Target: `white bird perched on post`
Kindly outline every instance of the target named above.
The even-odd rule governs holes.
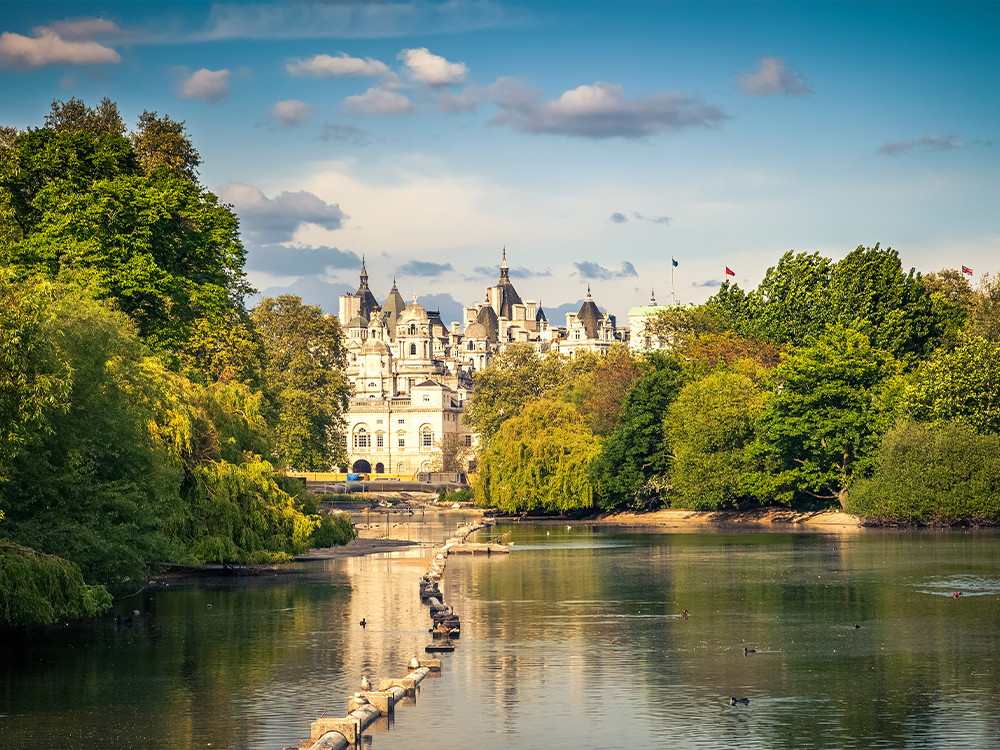
[[[367,676],[368,675],[362,675],[361,682],[361,686],[362,690],[366,692],[371,690],[371,684]]]
[[[415,652],[411,657],[409,664],[410,669],[416,669],[420,667],[420,663],[418,658]]]

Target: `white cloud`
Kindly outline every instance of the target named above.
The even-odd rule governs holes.
[[[190,74],[181,84],[180,97],[190,99],[199,99],[209,102],[216,102],[228,96],[229,92],[228,85],[230,74],[228,69],[213,71],[204,68]]]
[[[113,22],[106,19],[93,17],[70,20],[56,21],[48,24],[46,28],[50,29],[64,39],[77,41],[82,40],[89,40],[99,36],[122,36],[126,33]]]
[[[778,57],[764,57],[761,62],[759,71],[740,75],[740,91],[744,94],[752,96],[764,96],[777,94],[793,96],[805,96],[812,93],[812,87],[800,74],[786,68],[784,60]]]
[[[345,103],[350,111],[356,114],[367,115],[392,115],[409,114],[415,112],[415,106],[407,97],[395,92],[380,88],[369,88],[364,94],[347,97]]]
[[[271,111],[272,116],[277,123],[281,125],[298,125],[305,121],[316,110],[313,106],[303,101],[297,100],[284,100],[276,103],[273,107]]]
[[[53,65],[90,65],[106,63],[119,63],[122,59],[116,51],[88,38],[99,34],[119,31],[115,24],[95,18],[73,22],[67,21],[47,26],[40,26],[33,29],[36,36],[30,37],[10,32],[0,33],[0,67],[11,67],[30,69]]]
[[[398,57],[410,71],[414,79],[431,86],[441,86],[461,83],[467,73],[467,66],[463,63],[453,63],[440,56],[430,53],[426,47],[415,49],[405,49],[400,52]]]
[[[628,99],[620,85],[598,82],[565,92],[557,99],[542,103],[538,92],[510,79],[499,79],[490,89],[490,94],[501,110],[490,124],[507,124],[518,130],[535,133],[557,133],[595,138],[620,137],[638,137],[690,127],[708,126],[727,118],[721,109],[707,104],[701,99],[678,92],[663,92],[639,99]]]
[[[299,59],[290,60],[286,65],[286,69],[289,74],[297,76],[332,77],[367,76],[382,76],[390,74],[390,68],[380,61],[370,58],[354,58],[342,52],[335,56],[324,54],[318,54],[305,60]]]
[[[440,110],[448,114],[454,114],[462,112],[471,112],[476,110],[478,106],[485,98],[485,93],[480,87],[470,86],[457,94],[453,94],[449,91],[443,89],[438,93],[437,102]]]

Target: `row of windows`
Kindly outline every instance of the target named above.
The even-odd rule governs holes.
[[[365,450],[371,447],[371,436],[364,427],[359,427],[354,434],[353,446],[355,450]],[[434,443],[433,432],[430,427],[425,426],[420,432],[418,445],[423,448],[432,448]],[[378,448],[384,448],[384,433],[378,432],[375,436],[375,446]],[[398,441],[398,447],[405,448],[405,433],[400,433],[397,435]]]

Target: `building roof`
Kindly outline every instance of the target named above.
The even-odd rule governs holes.
[[[491,342],[497,342],[499,335],[499,321],[496,313],[490,305],[484,305],[479,311],[475,322],[479,323],[486,329],[487,337]]]
[[[499,293],[498,316],[507,318],[509,320],[513,319],[512,309],[513,305],[520,305],[524,303],[509,279],[509,271],[506,259],[504,247],[500,269],[500,278],[497,285]]]
[[[392,288],[382,308],[382,316],[392,331],[398,318],[406,306],[405,302],[398,290],[395,279],[394,279]]]
[[[577,318],[584,328],[588,339],[593,339],[597,338],[600,322],[603,316],[591,296],[591,292],[588,285],[587,296],[577,314]]]
[[[364,259],[363,259],[358,290],[356,296],[360,297],[360,307],[359,314],[367,322],[371,317],[373,313],[378,311],[379,307],[377,301],[368,286],[368,276],[365,265]]]

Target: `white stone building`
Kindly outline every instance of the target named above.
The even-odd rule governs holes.
[[[442,469],[445,456],[457,458],[462,469],[468,470],[476,439],[461,417],[472,388],[472,373],[487,367],[498,352],[514,343],[528,343],[540,352],[556,351],[572,355],[584,349],[605,353],[622,335],[616,331],[614,316],[601,312],[589,293],[579,312],[567,314],[567,329],[551,327],[539,303],[522,299],[511,282],[504,250],[498,283],[486,290],[486,300],[463,309],[464,332],[459,321],[445,327],[437,311],[427,310],[416,301],[406,305],[395,284],[382,306],[368,287],[368,275],[363,261],[358,291],[339,298],[339,314],[347,341],[347,375],[353,387],[346,436],[349,472],[410,474]]]

